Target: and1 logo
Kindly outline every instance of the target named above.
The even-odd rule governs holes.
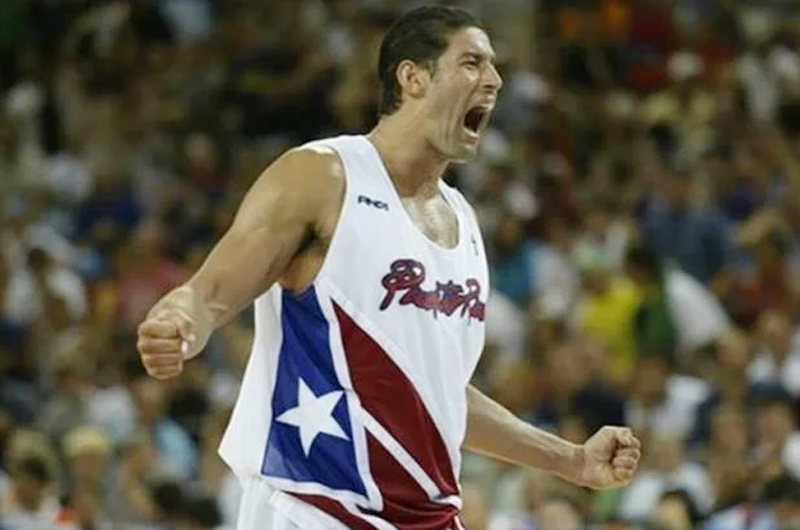
[[[425,268],[420,262],[410,259],[401,259],[393,262],[388,273],[381,281],[387,292],[380,305],[380,310],[386,310],[394,300],[397,293],[404,292],[398,303],[402,305],[412,305],[427,311],[433,311],[435,317],[440,313],[450,316],[460,310],[460,316],[485,321],[485,303],[480,300],[481,286],[477,279],[472,278],[467,279],[464,286],[451,281],[443,283],[437,281],[435,289],[428,291],[421,288],[426,276]]]
[[[357,200],[358,204],[365,204],[365,205],[388,211],[388,203],[378,200],[374,200],[370,198],[363,195],[359,195]]]

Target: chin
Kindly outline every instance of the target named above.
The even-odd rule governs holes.
[[[438,144],[431,142],[431,145],[438,154],[449,162],[456,164],[470,162],[476,158],[478,150],[478,141],[464,141],[459,139],[438,143]]]
[[[458,149],[454,150],[454,153],[450,156],[449,156],[451,163],[459,164],[460,163],[466,163],[474,160],[477,156],[477,145],[471,145],[467,146],[463,146]]]
[[[443,153],[448,160],[452,163],[465,163],[473,160],[477,157],[479,141],[475,140],[476,141],[457,141],[450,143],[447,150],[443,150]]]

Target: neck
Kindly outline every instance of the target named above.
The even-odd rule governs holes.
[[[427,139],[420,135],[419,127],[420,119],[411,119],[400,111],[396,113],[382,118],[374,129],[369,133],[368,138],[379,153],[389,174],[401,197],[429,193],[433,195],[438,193],[438,184],[450,161],[433,147]]]

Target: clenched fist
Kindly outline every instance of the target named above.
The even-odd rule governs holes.
[[[619,427],[603,427],[584,443],[581,449],[580,475],[577,482],[583,486],[595,489],[607,489],[625,486],[631,481],[638,467],[641,456],[640,443],[629,428]]]
[[[192,291],[178,289],[168,294],[156,304],[138,328],[137,348],[144,366],[150,376],[159,379],[166,379],[178,376],[182,372],[184,361],[196,355],[202,350],[210,335],[209,326],[199,317],[200,313],[197,309]]]

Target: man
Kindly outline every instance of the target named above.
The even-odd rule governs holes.
[[[641,233],[649,248],[658,254],[660,260],[674,260],[679,267],[718,296],[723,296],[728,292],[731,281],[731,266],[733,259],[733,246],[729,223],[717,208],[695,203],[697,195],[694,191],[693,171],[676,163],[674,168],[665,170],[666,177],[663,181],[663,196],[651,204],[645,212],[640,224]]]
[[[383,88],[380,122],[368,136],[340,137],[309,144],[285,153],[262,174],[247,195],[231,227],[193,278],[158,302],[139,329],[138,347],[149,374],[160,379],[178,376],[185,361],[198,354],[214,331],[255,299],[256,335],[242,390],[219,452],[245,484],[238,527],[281,529],[370,529],[407,528],[441,530],[458,528],[460,447],[555,473],[567,479],[594,488],[618,487],[629,482],[639,461],[639,443],[627,428],[605,428],[580,447],[527,425],[468,384],[484,343],[484,304],[488,293],[486,260],[475,216],[461,195],[440,180],[449,162],[472,159],[501,85],[489,39],[472,15],[452,8],[426,7],[406,13],[389,31],[381,47],[379,67]]]

